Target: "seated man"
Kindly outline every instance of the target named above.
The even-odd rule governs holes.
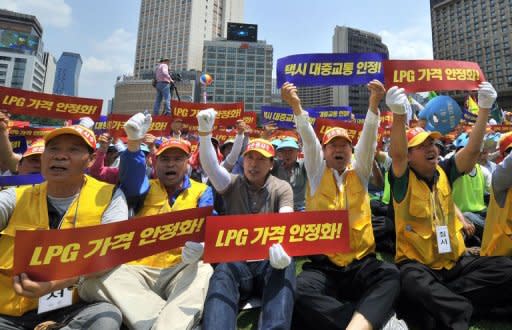
[[[379,329],[392,317],[395,300],[399,292],[399,274],[395,265],[377,260],[375,253],[375,242],[372,229],[370,203],[367,188],[377,142],[377,132],[379,124],[379,111],[378,106],[385,93],[384,86],[379,82],[374,80],[367,85],[370,91],[369,108],[358,144],[355,147],[355,164],[351,166],[352,152],[352,140],[344,128],[336,127],[329,129],[325,132],[320,144],[309,121],[308,113],[303,110],[295,85],[288,83],[283,84],[281,91],[282,97],[293,109],[296,125],[304,145],[304,159],[308,177],[308,184],[306,194],[306,211],[321,210],[347,210],[349,216],[351,253],[336,253],[312,257],[312,262],[304,264],[303,269],[297,280],[297,297],[294,315],[294,329]],[[393,318],[392,322],[397,329],[406,327]]]
[[[202,328],[207,330],[212,329],[236,329],[236,321],[240,304],[254,296],[262,297],[262,309],[259,324],[259,329],[290,329],[294,301],[295,281],[295,265],[279,243],[269,247],[269,261],[239,262],[221,263],[216,266],[211,279],[205,303]],[[288,183],[275,177],[270,174],[272,168],[275,152],[270,142],[262,139],[256,139],[249,143],[244,153],[244,171],[242,175],[233,175],[218,163],[211,140],[211,134],[214,124],[216,113],[213,109],[201,110],[198,115],[201,163],[215,189],[223,196],[227,215],[284,212],[293,212],[293,192]]]
[[[487,257],[465,256],[465,245],[461,231],[462,223],[456,220],[452,192],[452,184],[459,177],[473,168],[478,159],[489,111],[496,98],[496,92],[490,83],[485,82],[480,85],[478,96],[479,114],[466,146],[451,157],[440,162],[434,140],[441,137],[440,132],[427,132],[418,127],[405,131],[406,116],[405,109],[410,105],[403,90],[393,86],[387,93],[386,102],[393,113],[393,123],[391,133],[391,147],[392,167],[390,178],[395,214],[396,236],[396,261],[400,269],[401,283],[400,311],[408,322],[419,323],[423,329],[467,329],[474,311],[481,316],[489,316],[489,311],[495,307],[510,306],[512,302],[512,259],[503,257]]]
[[[487,215],[482,244],[481,253],[482,256],[512,256],[512,159],[512,131],[503,135],[500,140],[499,145],[501,151],[501,156],[506,158],[501,163],[497,164],[492,177],[492,190]]]
[[[58,323],[74,329],[84,328],[91,329],[119,329],[121,322],[121,313],[116,307],[108,303],[89,303],[79,302],[62,308],[37,315],[37,307],[42,302],[39,298],[49,293],[80,284],[84,281],[83,277],[43,282],[32,281],[26,274],[15,274],[13,279],[8,275],[12,270],[13,262],[14,242],[17,229],[51,229],[55,230],[84,227],[128,219],[128,211],[123,192],[111,185],[100,182],[84,174],[91,161],[96,144],[93,131],[78,125],[56,129],[45,136],[45,149],[41,156],[41,171],[46,181],[40,184],[7,189],[0,192],[0,252],[0,329],[32,329],[40,323],[47,322]]]
[[[211,266],[200,261],[204,249],[200,243],[186,242],[185,246],[137,260],[121,266],[99,278],[85,281],[81,287],[80,294],[83,299],[109,301],[119,307],[123,315],[125,324],[132,329],[190,329],[199,322],[212,270]],[[158,179],[148,180],[146,173],[146,158],[140,147],[143,139],[151,124],[151,116],[137,113],[127,121],[125,128],[128,138],[128,150],[121,155],[120,170],[121,187],[126,194],[130,207],[134,209],[135,216],[140,217],[205,206],[213,206],[212,190],[204,184],[193,181],[186,175],[187,165],[191,150],[189,142],[172,138],[161,144],[156,153],[155,173]]]

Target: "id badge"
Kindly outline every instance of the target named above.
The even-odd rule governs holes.
[[[72,305],[73,289],[65,288],[60,290],[52,292],[39,298],[38,313],[39,314],[58,309]]]
[[[438,250],[439,254],[449,253],[452,252],[451,248],[449,235],[447,226],[436,226],[436,231]]]

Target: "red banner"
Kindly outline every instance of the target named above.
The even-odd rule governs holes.
[[[385,85],[386,89],[395,86],[403,87],[407,93],[415,92],[436,91],[447,90],[445,91],[458,90],[476,90],[481,82],[485,81],[485,77],[478,64],[473,62],[461,61],[435,60],[386,60],[384,63]]]
[[[0,108],[14,114],[27,115],[39,117],[59,118],[68,120],[73,119],[78,119],[82,117],[89,117],[95,120],[99,119],[101,113],[103,101],[100,99],[94,99],[65,96],[35,92],[12,88],[0,87]]]
[[[132,115],[112,114],[113,115],[109,115],[105,126],[109,131],[110,135],[117,137],[124,136],[125,132],[123,128],[125,123]],[[170,116],[152,116],[152,123],[148,132],[150,134],[157,136],[169,136],[171,129],[171,125],[170,123],[172,119]]]
[[[211,214],[212,208],[207,207],[173,212],[159,215],[136,218],[120,222],[95,226],[74,229],[52,230],[34,230],[30,231],[16,230],[13,274],[27,273],[31,279],[39,281],[57,280],[105,270],[124,263],[182,246],[187,241],[202,242],[204,235],[204,224],[206,216]]]
[[[19,128],[13,127],[12,126],[9,130],[9,135],[12,136],[22,136],[26,138],[27,142],[31,142],[35,140],[43,138],[45,134],[55,129],[56,128],[24,127]]]
[[[234,139],[236,135],[236,130],[232,130],[228,131],[227,130],[223,128],[221,128],[214,130],[212,133],[212,137],[216,138],[219,142],[221,146],[226,140],[230,139]]]
[[[209,108],[213,108],[217,111],[216,124],[226,126],[235,125],[237,120],[242,118],[244,115],[244,102],[222,104],[218,103],[195,103],[176,101],[173,100],[172,105],[172,116],[175,118],[182,118],[185,123],[197,125],[197,120],[196,115],[201,110]]]
[[[512,125],[508,124],[502,124],[500,125],[491,125],[489,126],[491,131],[496,132],[505,133],[512,132]]]
[[[242,119],[247,125],[253,129],[255,129],[257,126],[257,113],[255,112],[244,112]]]
[[[315,132],[320,141],[321,141],[324,134],[329,128],[336,127],[340,127],[345,128],[352,141],[352,145],[354,146],[357,144],[358,140],[363,128],[363,124],[353,123],[355,122],[349,122],[331,119],[317,118],[315,125]],[[386,132],[386,131],[382,126],[378,128],[377,143],[380,148],[383,142],[382,138]]]
[[[291,256],[307,255],[323,253],[350,252],[348,211],[333,211],[298,212],[294,213],[273,213],[265,214],[222,216],[208,219],[206,226],[204,262],[212,263],[263,259],[268,259],[268,248],[274,243],[281,243],[286,252]]]

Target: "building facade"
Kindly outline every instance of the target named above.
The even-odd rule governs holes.
[[[55,78],[57,62],[54,56],[48,52],[44,52],[43,55],[43,63],[46,70],[45,71],[44,85],[43,92],[46,93],[53,93],[53,90]]]
[[[344,26],[336,26],[333,38],[333,53],[382,53],[389,57],[389,52],[387,46],[382,41],[381,37],[373,33]],[[333,105],[351,106],[353,113],[365,113],[368,109],[368,102],[369,92],[366,86],[343,86],[339,87],[333,87]]]
[[[63,52],[58,61],[57,64],[54,83],[53,93],[61,95],[76,96],[78,95],[79,84],[79,80],[82,63],[83,63],[80,54],[68,52]]]
[[[45,68],[43,60],[43,45],[42,38],[43,30],[39,22],[35,16],[18,13],[0,9],[0,86],[3,86],[41,92],[44,90]]]
[[[512,0],[430,0],[433,51],[435,59],[452,60],[464,60],[478,63],[488,81],[492,83],[498,93],[498,102],[500,106],[512,112]],[[462,99],[463,95],[455,95],[456,98]]]
[[[243,22],[244,0],[190,0],[186,1],[176,0],[142,0],[141,2],[134,69],[134,75],[136,79],[141,79],[144,73],[153,71],[158,60],[163,57],[170,58],[169,66],[171,71],[202,70],[203,40],[213,40],[219,37],[225,37],[227,22]]]
[[[246,111],[254,111],[260,113],[262,105],[271,104],[272,86],[273,51],[272,45],[268,45],[265,41],[251,42],[245,42],[226,40],[218,40],[214,41],[205,41],[204,46],[204,54],[203,65],[204,71],[213,76],[213,82],[210,86],[206,87],[208,102],[221,103],[244,102]]]

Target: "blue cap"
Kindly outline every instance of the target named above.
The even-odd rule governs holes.
[[[140,146],[140,150],[144,152],[145,153],[150,153],[150,151],[147,145],[145,144],[141,144]]]
[[[280,146],[281,142],[281,140],[279,139],[275,139],[271,141],[271,143],[274,147],[276,149]]]
[[[453,143],[453,145],[457,148],[462,148],[466,146],[469,140],[469,136],[468,133],[464,132],[457,137]]]
[[[299,145],[298,144],[294,139],[288,138],[283,140],[282,140],[280,144],[278,145],[277,150],[280,150],[286,148],[299,149]]]

